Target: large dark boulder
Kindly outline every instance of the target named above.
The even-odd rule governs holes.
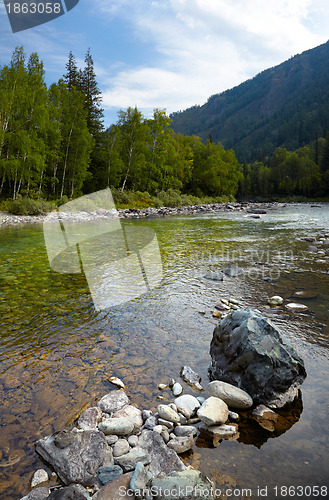
[[[306,377],[306,373],[303,361],[296,352],[293,347],[283,340],[280,331],[266,318],[259,313],[247,309],[234,311],[221,320],[214,331],[210,349],[212,361],[209,371],[211,378],[229,383],[242,389],[248,393],[256,404],[264,404],[272,408],[280,408],[297,398],[299,388]]]

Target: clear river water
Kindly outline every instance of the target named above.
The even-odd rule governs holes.
[[[36,440],[62,428],[72,427],[78,414],[115,387],[107,380],[114,374],[122,379],[133,404],[146,409],[156,409],[160,392],[156,386],[174,376],[178,381],[181,365],[189,365],[200,374],[206,387],[210,361],[209,346],[216,323],[211,311],[220,298],[234,298],[243,306],[257,309],[271,319],[304,360],[307,376],[297,402],[281,413],[287,424],[280,432],[269,433],[245,416],[241,419],[239,440],[225,440],[216,445],[200,437],[192,450],[184,455],[184,461],[203,471],[222,490],[222,499],[289,498],[315,498],[315,491],[329,484],[329,255],[327,242],[318,247],[320,252],[310,252],[304,237],[329,238],[329,205],[292,204],[269,209],[260,219],[249,218],[238,212],[123,221],[125,225],[146,226],[156,231],[162,257],[164,277],[161,285],[132,301],[99,312],[95,310],[84,274],[67,275],[54,272],[49,266],[41,224],[0,227],[0,426],[0,499],[15,500],[27,493],[32,472],[43,465],[33,450]],[[242,276],[225,278],[223,282],[209,280],[204,276],[211,271],[217,272],[229,263],[237,264],[245,270]],[[283,307],[267,306],[267,297],[280,294],[285,300]],[[308,306],[307,310],[297,313],[286,308],[288,302],[299,302]],[[293,297],[298,290],[304,292],[304,297]],[[169,391],[161,391],[162,396],[171,398]],[[192,391],[181,381],[186,393]]]

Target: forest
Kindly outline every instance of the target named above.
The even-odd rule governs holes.
[[[277,148],[271,155],[253,163],[239,163],[232,149],[225,150],[221,142],[214,143],[210,134],[206,142],[196,135],[188,136],[171,130],[171,120],[163,109],[154,109],[153,116],[146,117],[135,107],[119,111],[117,122],[105,129],[101,93],[98,87],[91,52],[87,50],[84,69],[78,69],[74,56],[70,53],[63,78],[47,87],[43,63],[34,52],[27,59],[23,47],[16,47],[9,64],[0,68],[0,196],[2,200],[18,200],[27,199],[55,201],[59,204],[84,194],[111,187],[117,200],[125,205],[142,199],[149,204],[165,204],[169,193],[180,203],[186,204],[207,199],[218,200],[257,197],[269,198],[299,196],[308,197],[329,196],[329,136],[318,138],[311,144],[290,152],[283,148]]]

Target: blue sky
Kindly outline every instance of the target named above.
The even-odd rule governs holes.
[[[103,95],[103,102],[106,126],[116,121],[118,110],[137,105],[146,117],[151,115],[154,108],[166,109],[168,113],[184,109],[196,104],[203,104],[209,96],[239,84],[263,70],[276,65],[296,54],[325,42],[329,39],[329,0],[109,0],[80,0],[77,6],[63,16],[41,26],[13,34],[3,4],[0,0],[0,65],[7,64],[15,47],[23,44],[26,54],[36,51],[45,63],[47,84],[58,80],[64,74],[69,50],[73,52],[78,63],[82,66],[85,53],[89,46],[94,60],[98,83]]]

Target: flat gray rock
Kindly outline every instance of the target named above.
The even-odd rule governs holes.
[[[224,439],[225,438],[233,436],[238,434],[238,426],[233,424],[227,425],[229,424],[222,424],[218,426],[211,426],[201,425],[199,429],[201,433],[202,432],[211,435],[212,437],[216,437]]]
[[[134,471],[132,478],[130,482],[130,487],[133,491],[137,493],[145,489],[147,484],[148,479],[147,476],[147,471],[143,463],[139,462],[138,462]]]
[[[186,467],[180,459],[175,451],[169,448],[168,447],[160,435],[150,430],[143,430],[139,438],[139,442],[138,449],[139,449],[147,453],[151,458],[151,462],[148,468],[155,478],[162,474],[168,474],[174,471],[181,471],[186,470]]]
[[[121,409],[117,411],[113,414],[113,417],[121,417],[128,418],[134,422],[137,427],[142,427],[143,423],[143,419],[141,410],[132,405],[126,405]]]
[[[234,408],[243,409],[249,408],[253,405],[253,401],[250,395],[241,389],[225,382],[215,380],[215,381],[209,383],[207,389],[210,396],[214,396],[221,399],[229,406]]]
[[[101,432],[95,431],[83,431],[74,430],[70,431],[61,431],[37,441],[36,446],[36,451],[53,469],[65,485],[76,483],[86,486],[93,484],[98,469],[104,465],[113,465],[113,458],[112,451],[106,441],[105,437]]]
[[[103,412],[108,413],[115,412],[122,409],[124,406],[129,404],[129,399],[125,393],[121,390],[113,390],[108,394],[102,397],[101,400],[97,403],[97,407],[99,407]]]

